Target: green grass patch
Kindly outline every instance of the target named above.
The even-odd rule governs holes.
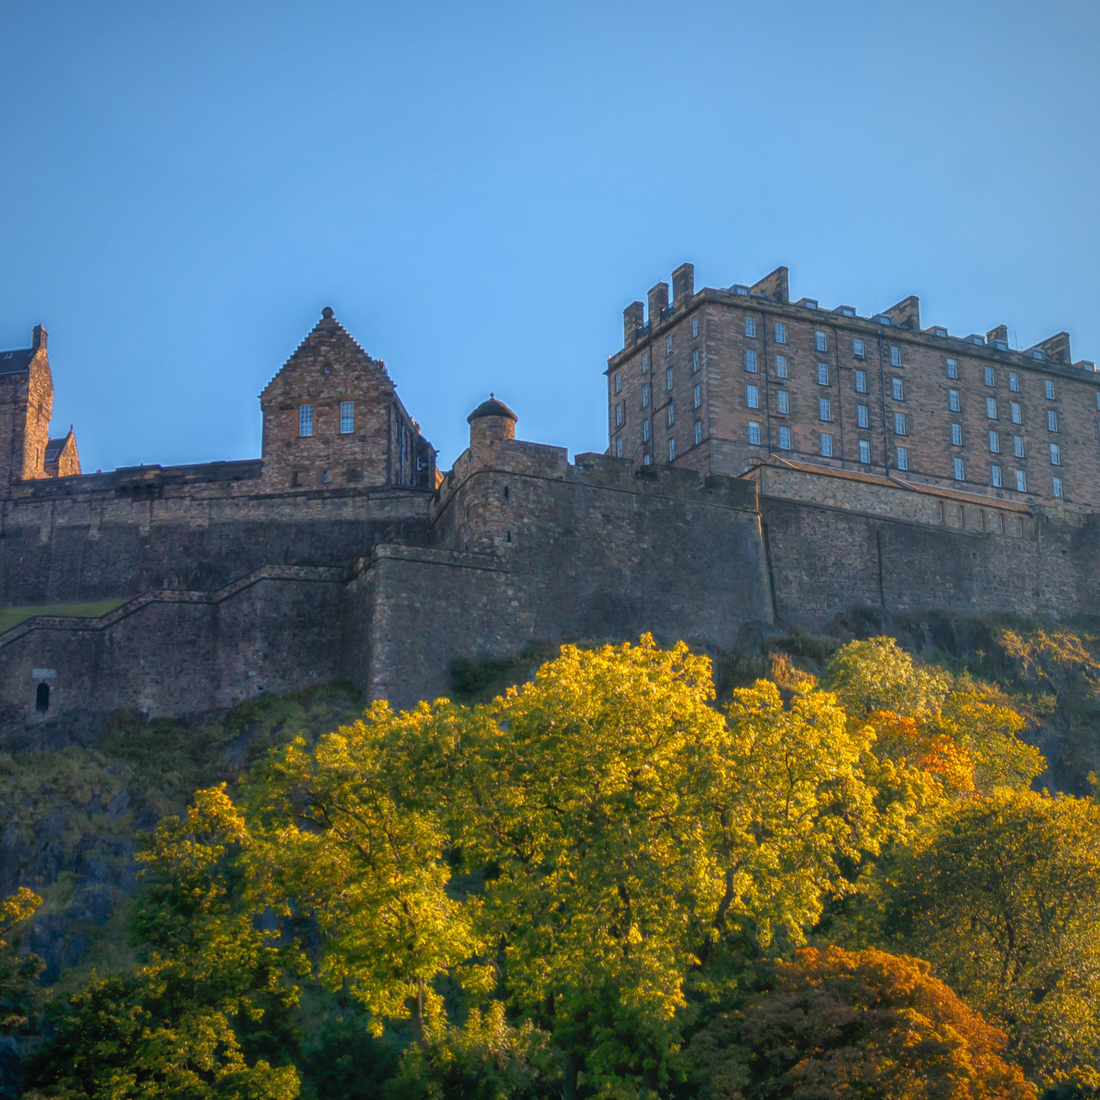
[[[95,618],[104,615],[125,603],[126,599],[114,599],[88,603],[58,604],[50,605],[0,608],[0,633],[11,629],[31,617],[41,615]]]

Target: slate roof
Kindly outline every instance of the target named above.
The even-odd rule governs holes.
[[[35,352],[35,348],[6,351],[0,351],[0,375],[22,372],[28,370],[30,362]]]
[[[56,461],[68,438],[68,434],[65,437],[48,440],[45,451],[44,463],[47,464]]]
[[[517,421],[518,417],[509,407],[495,398],[495,394],[491,394],[490,399],[481,403],[467,418],[468,422],[485,417],[502,417]]]

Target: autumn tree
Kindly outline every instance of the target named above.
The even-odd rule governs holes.
[[[44,968],[44,962],[35,954],[21,952],[19,937],[11,934],[32,916],[42,904],[42,899],[28,888],[23,887],[0,904],[0,1035],[22,1034],[34,1029],[35,980]]]

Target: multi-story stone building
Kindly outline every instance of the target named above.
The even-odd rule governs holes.
[[[851,306],[823,309],[815,299],[789,300],[787,268],[781,267],[754,285],[695,291],[693,266],[685,263],[673,273],[671,302],[666,282],[649,290],[648,308],[636,301],[624,311],[624,348],[608,360],[609,453],[641,465],[670,463],[706,474],[740,475],[762,462],[792,461],[1027,503],[1061,498],[1065,505],[1089,511],[1100,507],[1100,375],[1091,361],[1071,361],[1069,336],[1064,331],[1022,352],[1010,349],[1004,324],[983,335],[953,336],[940,326],[921,328],[918,299],[913,295],[872,318],[859,317]]]

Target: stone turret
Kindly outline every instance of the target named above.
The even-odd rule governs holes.
[[[485,462],[491,456],[494,449],[500,443],[515,439],[515,425],[518,418],[514,412],[503,403],[495,399],[495,394],[490,394],[490,399],[479,405],[467,418],[470,428],[470,457],[477,463]]]

